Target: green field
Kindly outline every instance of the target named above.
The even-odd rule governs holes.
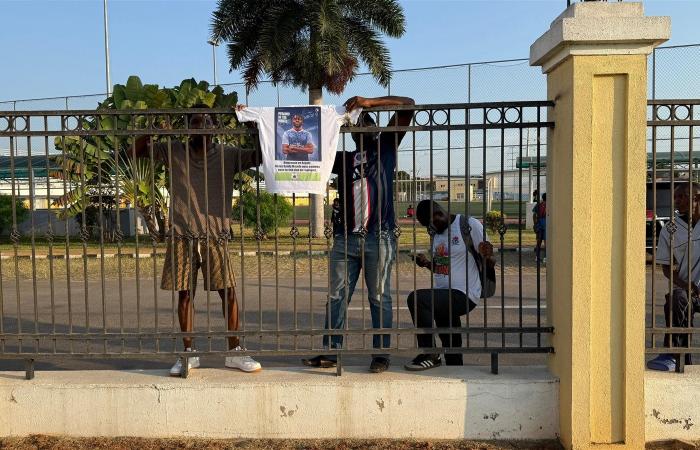
[[[504,201],[502,207],[500,201],[492,201],[492,209],[505,212],[507,219],[516,219],[519,217],[518,212],[518,206],[520,206],[522,220],[525,220],[526,214],[525,207],[526,203],[514,201]],[[471,201],[468,206],[463,202],[452,202],[449,210],[453,213],[464,213],[468,208],[470,215],[477,218],[482,218],[484,205],[481,201]],[[397,217],[402,218],[406,216],[406,211],[409,205],[413,205],[415,207],[417,203],[403,202],[395,202],[395,209]],[[295,218],[301,220],[307,220],[309,217],[309,207],[305,205],[297,205],[295,208]],[[326,206],[325,211],[326,217],[330,217],[331,213],[331,208]],[[448,201],[437,201],[446,209],[448,208]],[[234,218],[238,214],[234,209]]]
[[[296,250],[300,251],[308,249],[317,250],[325,250],[332,242],[324,237],[310,239],[308,226],[298,226],[299,236],[294,240],[290,235],[291,227],[286,227],[277,231],[277,237],[274,233],[259,243],[261,250],[268,251],[279,250],[283,251]],[[414,247],[424,250],[429,244],[429,238],[427,233],[417,222],[414,233],[412,224],[402,224],[399,240],[399,249],[410,249]],[[533,247],[535,243],[535,237],[533,231],[528,229],[520,229],[514,225],[510,225],[503,237],[503,247],[512,248],[517,247],[520,241],[524,248]],[[234,225],[234,237],[229,244],[229,248],[233,251],[239,251],[242,245],[244,251],[255,251],[258,247],[258,243],[254,237],[252,229],[244,228],[242,240],[240,227]],[[66,253],[66,239],[57,236],[51,245],[43,238],[35,238],[35,250],[38,255],[48,255],[50,248],[55,255],[61,255]],[[100,242],[93,240],[87,242],[84,250],[82,241],[75,236],[68,239],[69,254],[74,255],[80,255],[84,253],[90,255],[97,255],[101,253]],[[1,237],[0,242],[0,256],[14,256],[15,247],[7,237]],[[24,237],[16,247],[18,255],[30,255],[32,250],[31,238]],[[141,236],[138,240],[139,254],[151,253],[153,247],[152,242],[148,236]],[[121,253],[135,253],[137,245],[136,238],[127,238],[121,244]],[[115,254],[120,246],[116,243],[105,242],[102,247],[105,253]],[[501,244],[500,235],[488,232],[490,241],[497,247]],[[167,252],[167,244],[158,242],[155,249],[159,252]]]

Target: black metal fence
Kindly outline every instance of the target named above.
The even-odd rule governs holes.
[[[372,238],[372,223],[358,230],[347,228],[348,214],[334,217],[331,204],[343,187],[333,175],[325,192],[325,235],[314,237],[310,231],[309,195],[268,195],[257,163],[244,171],[246,154],[231,147],[258,150],[257,130],[238,125],[232,110],[34,111],[0,111],[0,146],[10,150],[0,163],[0,208],[5,208],[0,241],[0,359],[26,359],[28,377],[33,371],[33,360],[87,358],[173,359],[185,355],[180,340],[193,338],[199,355],[231,355],[231,342],[239,340],[248,356],[337,355],[339,373],[343,356],[380,353],[416,356],[415,334],[447,334],[463,344],[419,350],[455,354],[491,354],[492,371],[497,372],[499,354],[552,352],[546,316],[544,258],[535,258],[536,234],[525,225],[532,211],[530,188],[545,191],[546,130],[554,124],[545,120],[550,101],[424,105],[370,109],[376,125],[342,127],[337,152],[357,151],[359,171],[363,171],[367,149],[362,148],[378,134],[392,136],[396,144],[389,149],[376,148],[377,153],[396,151],[396,167],[379,168],[394,192],[378,194],[390,196],[394,212],[391,229],[376,227],[375,238],[393,254],[377,272],[390,278],[389,309],[379,309],[380,332],[392,338],[373,348],[372,304],[377,305],[371,276],[360,276],[356,291],[351,272],[360,266],[373,271],[366,241]],[[426,199],[436,200],[450,214],[468,215],[482,221],[495,250],[496,294],[491,298],[472,299],[479,305],[459,323],[416,327],[411,318],[410,292],[432,288],[431,272],[415,265],[412,258],[421,253],[434,256],[429,234],[409,208]],[[190,332],[182,322],[182,297],[177,280],[198,273],[192,259],[203,264],[193,309],[194,322]],[[327,327],[333,272],[344,261],[342,312],[348,319],[336,330]],[[204,179],[187,183],[187,194],[173,193],[176,174],[200,165],[196,158],[203,160]],[[177,223],[202,198],[205,204],[197,207],[220,228]],[[202,290],[202,277],[214,285],[230,271],[235,274],[234,303],[227,282],[221,292]],[[411,110],[414,116],[407,127],[388,122],[392,113]],[[217,160],[197,154],[198,140],[211,143]],[[517,197],[502,194],[506,176],[517,180]],[[344,345],[327,349],[322,342],[323,335],[344,337]],[[354,267],[348,243],[355,238],[360,250]],[[505,159],[517,156],[517,168],[506,173]],[[213,210],[231,213],[230,221],[211,215]],[[352,135],[369,137],[356,147]],[[340,240],[346,241],[339,256],[334,246]],[[218,177],[217,192],[206,191]],[[435,317],[435,294],[430,313]]]
[[[700,158],[695,154],[699,137],[696,130],[700,123],[700,100],[682,100],[652,100],[648,101],[647,194],[647,216],[646,239],[647,256],[651,264],[647,268],[647,341],[648,367],[656,369],[683,372],[685,365],[691,363],[691,354],[700,352],[697,342],[700,332],[693,327],[693,315],[700,310],[700,300],[698,286],[700,282],[700,249],[697,245],[700,239],[697,233],[696,218],[700,213],[700,183]]]

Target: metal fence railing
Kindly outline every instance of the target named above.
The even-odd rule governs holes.
[[[650,369],[683,372],[685,364],[691,364],[692,353],[700,353],[700,348],[697,344],[700,330],[693,328],[694,314],[700,312],[700,252],[697,219],[700,215],[700,156],[697,152],[699,136],[697,130],[700,125],[700,100],[651,100],[648,105],[647,188],[647,215],[646,238],[647,255],[651,263],[647,268],[647,288],[646,351],[648,355],[647,365]]]
[[[192,356],[182,350],[194,338],[198,355],[309,356],[323,354],[338,357],[338,372],[346,355],[416,355],[416,335],[444,337],[441,347],[434,343],[421,352],[491,355],[492,370],[497,373],[500,354],[552,352],[546,315],[543,252],[537,260],[527,250],[539,244],[534,233],[525,227],[525,191],[513,201],[500,196],[492,206],[505,214],[490,214],[475,190],[488,188],[485,169],[496,166],[503,177],[505,149],[515,147],[522,158],[531,135],[536,187],[544,191],[538,170],[546,156],[547,109],[554,105],[546,100],[502,103],[460,103],[366,109],[377,125],[342,127],[335,166],[353,164],[352,175],[331,178],[326,189],[326,233],[314,238],[309,231],[308,195],[266,195],[256,130],[236,125],[232,110],[48,111],[0,111],[0,135],[10,152],[0,160],[0,182],[8,210],[7,237],[0,238],[0,360],[26,360],[29,377],[35,360],[124,358],[163,359]],[[477,308],[458,321],[467,298],[453,287],[464,281],[452,273],[450,250],[461,242],[453,228],[447,227],[447,247],[432,247],[430,234],[416,217],[415,201],[435,199],[432,210],[479,219],[470,224],[471,238],[477,240],[482,222],[495,249],[495,294],[489,298],[472,298]],[[378,209],[378,219],[348,228],[356,202],[333,212],[331,206],[339,191],[367,195],[376,188],[392,207]],[[416,266],[412,259],[421,253],[433,259],[432,271],[449,279],[444,305],[429,270]],[[389,123],[389,116],[397,112],[411,117],[409,125]],[[327,348],[323,336],[344,337],[344,344]],[[437,196],[437,173],[445,181],[446,197]],[[466,281],[471,298],[474,273],[467,262]],[[127,230],[139,226],[147,233],[130,236]],[[427,318],[412,320],[412,313],[428,311]],[[480,278],[489,276],[488,264],[482,264]],[[346,316],[344,324],[333,321],[336,313]],[[396,150],[402,154],[393,164],[390,156]],[[452,322],[437,321],[448,312]],[[231,353],[239,343],[246,352]],[[466,262],[475,256],[463,253]]]

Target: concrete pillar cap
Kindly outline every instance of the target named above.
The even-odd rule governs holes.
[[[663,16],[645,17],[642,3],[632,2],[583,2],[573,4],[551,23],[550,29],[534,42],[530,48],[530,65],[541,66],[543,73],[547,73],[568,57],[574,55],[624,55],[641,54],[648,55],[655,47],[668,40],[671,35],[671,17]]]

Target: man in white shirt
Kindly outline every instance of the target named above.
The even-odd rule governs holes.
[[[488,241],[481,223],[472,217],[467,218],[460,215],[450,215],[436,202],[429,200],[423,200],[416,207],[416,219],[432,233],[431,259],[422,254],[415,256],[415,261],[418,266],[430,269],[433,274],[433,289],[420,289],[409,294],[407,302],[414,324],[420,328],[433,328],[433,321],[437,328],[461,327],[461,316],[467,314],[478,305],[481,294],[481,285],[479,269],[475,258],[479,258],[491,267],[495,264],[492,245]],[[404,367],[408,370],[415,371],[430,369],[441,365],[440,355],[435,353],[421,353]],[[462,340],[461,333],[439,333],[443,348],[460,347]],[[420,334],[416,336],[419,348],[434,348],[436,343],[432,334]],[[462,365],[462,354],[456,353],[448,354],[444,357],[447,365]]]
[[[693,184],[692,199],[690,194],[690,186],[687,182],[677,185],[674,191],[674,202],[677,212],[673,222],[666,223],[659,236],[656,257],[656,262],[662,266],[664,275],[673,282],[671,292],[667,294],[664,309],[666,326],[684,328],[694,325],[693,315],[700,310],[700,228],[697,223],[700,219],[700,184]],[[647,367],[652,370],[671,371],[676,369],[676,355],[670,353],[661,355],[647,362]],[[689,347],[689,334],[672,333],[665,336],[664,343],[665,347]],[[691,354],[685,354],[685,364],[691,364]],[[689,234],[692,245],[688,246]],[[688,276],[690,263],[690,277]]]

